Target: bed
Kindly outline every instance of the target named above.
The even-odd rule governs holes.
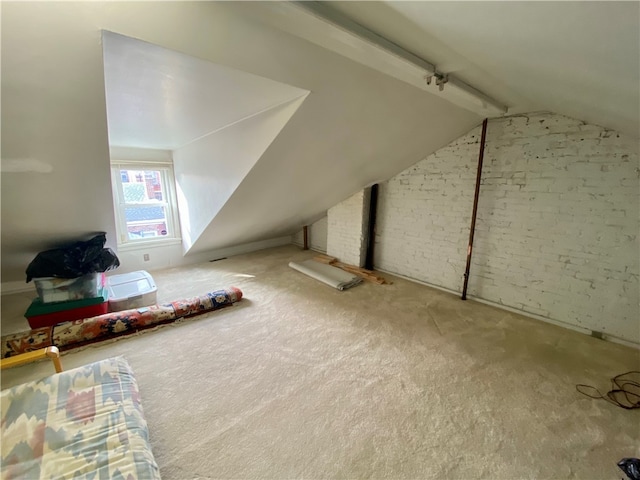
[[[2,439],[1,453],[2,479],[23,478],[35,479],[42,478],[70,479],[74,478],[145,479],[160,479],[159,470],[151,450],[147,425],[144,417],[137,384],[130,366],[123,357],[114,357],[54,375],[38,381],[27,383],[2,391],[0,395]]]

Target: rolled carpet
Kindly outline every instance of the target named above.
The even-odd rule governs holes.
[[[362,282],[362,278],[356,275],[347,272],[339,268],[312,260],[308,260],[300,263],[290,262],[289,266],[294,269],[317,280],[341,291],[356,285]]]
[[[115,337],[131,334],[144,329],[183,318],[205,313],[225,307],[241,300],[242,296],[242,291],[234,286],[226,289],[210,292],[203,295],[154,306],[133,309],[110,313],[90,318],[60,323],[53,326],[45,327],[10,335],[2,336],[2,358],[4,358],[50,346],[56,346],[61,350],[66,350]]]

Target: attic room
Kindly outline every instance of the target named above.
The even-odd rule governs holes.
[[[640,160],[640,3],[631,2],[13,2],[1,2],[1,329],[4,363],[19,336],[29,363],[2,370],[2,474],[24,478],[80,473],[137,478],[620,478],[640,461],[640,323]],[[24,274],[36,254],[102,232],[120,264],[106,278],[145,270],[158,287],[154,305],[139,305],[136,318],[173,308],[173,320],[122,330],[122,317],[108,327],[113,337],[64,344],[87,318],[35,331],[24,314],[39,293]],[[139,422],[129,437],[118,427],[100,425],[98,401],[90,408],[83,401],[112,387],[104,378],[121,379],[132,395],[102,395],[101,408],[118,408]],[[339,291],[289,266],[322,260],[358,278],[359,284]],[[44,391],[50,399],[69,397],[58,427],[30,411],[26,391]],[[67,432],[70,442],[96,434],[105,442],[87,453],[52,448],[52,432]],[[40,344],[56,362],[32,361]],[[106,330],[85,328],[99,337]]]

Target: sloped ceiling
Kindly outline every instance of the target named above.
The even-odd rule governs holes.
[[[312,92],[248,173],[200,237],[196,248],[201,251],[290,233],[331,206],[370,183],[388,178],[464,133],[482,119],[433,95],[261,22],[239,11],[234,2],[2,2],[1,28],[2,68],[2,157],[15,171],[2,174],[2,282],[24,280],[24,268],[37,252],[90,231],[106,231],[112,247],[116,237],[110,185],[109,150],[102,41],[102,30],[115,32],[203,60]],[[173,120],[164,106],[153,111],[163,120]],[[165,147],[182,141],[172,131]]]
[[[306,95],[308,91],[188,55],[133,38],[104,30],[103,37],[105,87],[110,145],[153,149],[174,150],[266,110]]]
[[[289,234],[347,196],[369,184],[389,177],[424,156],[425,150],[447,138],[465,116],[473,122],[475,117],[438,98],[325,51],[312,48],[315,52],[305,58],[305,69],[314,68],[313,93],[305,100],[309,91],[219,65],[142,41],[105,31],[103,40],[105,55],[105,82],[110,141],[112,145],[173,150],[184,253],[189,254]],[[304,108],[296,113],[304,99]]]
[[[184,253],[189,254],[289,234],[347,196],[369,184],[386,179],[424,156],[425,150],[447,138],[460,126],[475,123],[475,117],[438,98],[321,49],[309,58],[315,65],[313,94],[305,89],[266,79],[122,35],[104,31],[105,83],[110,142],[112,146],[173,150]]]
[[[173,155],[178,194],[178,203],[181,220],[182,239],[185,252],[197,251],[200,245],[204,245],[204,251],[210,248],[206,237],[218,235],[218,231],[211,223],[245,178],[247,174],[261,158],[265,151],[303,102],[306,95],[259,113],[241,122],[237,122],[225,128],[174,151]],[[262,186],[262,194],[266,194],[266,187]],[[261,195],[258,189],[255,195]],[[225,228],[232,229],[228,224]]]
[[[345,72],[336,79],[325,73],[324,79],[332,88],[313,91],[247,176],[211,223],[211,227],[194,252],[213,246],[242,243],[292,233],[327,209],[366,186],[389,178],[414,162],[455,130],[465,130],[477,122],[477,117],[388,77],[373,74],[365,68],[350,69],[347,60],[340,69]],[[367,89],[360,88],[366,83]]]
[[[101,39],[103,29],[135,38],[214,64],[278,82],[310,94],[229,196],[191,247],[196,252],[290,233],[366,185],[392,176],[472,128],[483,117],[446,102],[443,97],[405,80],[393,71],[382,73],[366,63],[298,33],[290,34],[295,17],[287,9],[300,6],[277,2],[2,2],[1,28],[2,68],[2,282],[24,279],[24,268],[39,250],[92,231],[106,231],[108,239],[115,240],[115,222],[111,206],[109,144],[176,149],[185,145],[201,119],[216,111],[233,111],[239,103],[225,97],[164,95],[175,86],[168,72],[159,82],[141,85],[138,75],[121,74],[139,91],[135,98],[122,96],[119,100],[122,130],[108,129]],[[551,110],[638,136],[638,2],[332,2],[330,7],[455,75],[516,111]],[[164,102],[153,106],[143,102],[140,90],[158,93]],[[147,136],[132,138],[137,122],[147,122]],[[227,124],[225,120],[204,125],[202,136]],[[263,13],[265,8],[286,9],[274,19]],[[176,105],[189,105],[189,113],[177,111]],[[109,111],[110,120],[120,115]],[[240,118],[248,112],[236,111]]]
[[[509,113],[546,110],[562,114],[617,130],[636,137],[640,136],[640,3],[612,1],[598,2],[572,2],[476,1],[466,2],[418,1],[344,2],[327,2],[330,8],[437,66],[440,71],[452,74],[509,107]],[[290,20],[301,7],[293,4],[284,6],[267,2],[263,4],[238,5],[259,15],[271,24],[292,31]],[[308,30],[295,32],[304,38],[330,48],[326,37],[315,36]]]
[[[452,73],[508,107],[510,113],[548,109],[633,134],[638,131],[638,44],[637,4],[588,4],[457,2],[330,2],[330,8],[422,58],[437,64],[438,70]],[[378,94],[373,107],[371,96],[345,95],[345,86],[333,85],[332,96],[343,95],[341,104],[334,103],[326,88],[318,88],[276,141],[246,168],[241,179],[230,180],[228,175],[198,177],[182,173],[184,184],[199,185],[200,198],[210,198],[206,207],[191,208],[185,236],[185,251],[194,252],[288,233],[362,186],[393,176],[406,161],[397,159],[410,150],[414,160],[426,152],[425,136],[431,136],[433,145],[442,125],[435,125],[428,104],[421,113],[403,111],[403,88],[397,83],[382,97]],[[173,63],[164,73],[164,82],[140,83],[160,57],[153,55],[120,72],[121,85],[107,83],[107,100],[112,87],[123,101],[108,108],[118,113],[131,142],[141,128],[161,133],[158,138],[167,139],[203,116],[203,107],[220,112],[220,126],[242,96],[219,94],[236,90],[234,81],[221,84],[215,95],[202,102],[189,102],[217,81],[208,62],[201,62],[184,83],[191,95],[171,95],[166,86],[170,69],[189,70],[189,56]],[[376,51],[370,52],[298,4],[277,2],[242,2],[228,7],[259,22],[282,30],[403,80],[402,75],[384,56],[374,59]],[[198,148],[177,157],[184,166],[205,152]],[[229,190],[224,200],[207,191],[203,181],[218,190]],[[421,74],[405,81],[428,91]],[[413,126],[403,126],[406,137],[393,126],[399,117]],[[430,125],[429,133],[416,136],[416,123]],[[447,99],[447,92],[425,94],[424,98],[433,103],[434,96]],[[344,116],[339,112],[351,110],[368,114]],[[167,106],[180,114],[165,119]],[[319,123],[331,125],[331,134],[318,128]],[[375,82],[372,76],[361,81],[371,88]],[[214,152],[216,139],[211,137],[208,149]],[[125,121],[133,115],[137,129]],[[124,101],[136,97],[150,101]],[[397,157],[385,163],[384,156]],[[140,112],[148,113],[148,119],[142,118]]]
[[[221,66],[265,78],[311,93],[218,210],[191,249],[199,251],[288,234],[369,183],[387,179],[480,123],[481,116],[456,106],[389,71],[382,73],[366,63],[326,48],[279,22],[296,21],[286,10],[276,22],[259,12],[265,8],[302,8],[282,2],[2,2],[1,28],[2,68],[2,282],[24,279],[24,268],[36,252],[91,231],[106,231],[110,240],[115,239],[109,171],[109,141],[141,147],[178,148],[191,134],[190,120],[204,116],[199,108],[215,97],[188,97],[184,103],[170,94],[160,106],[138,103],[142,97],[120,99],[123,131],[108,130],[101,38],[103,29],[132,37]],[[417,54],[508,106],[511,111],[550,110],[638,136],[638,9],[638,2],[332,2],[331,7]],[[132,139],[130,118],[150,121],[145,139]],[[133,87],[163,94],[162,83],[139,85],[132,75]],[[195,110],[184,117],[176,114],[175,105],[189,104]],[[205,126],[203,135],[216,128],[214,123]]]
[[[184,251],[190,252],[196,243],[202,244],[202,237],[217,214],[307,96],[309,91],[244,72],[122,35],[105,31],[103,37],[105,85],[110,146],[112,151],[122,147],[153,150],[172,150]],[[202,249],[209,249],[209,242]]]

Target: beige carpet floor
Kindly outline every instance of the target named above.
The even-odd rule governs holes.
[[[222,478],[287,478],[496,479],[538,478],[621,479],[623,475],[614,464],[622,457],[640,457],[640,411],[627,411],[576,393],[575,383],[588,383],[606,390],[613,375],[640,368],[640,352],[471,301],[464,302],[452,295],[394,277],[393,285],[364,284],[342,293],[290,269],[287,262],[304,260],[314,255],[291,245],[191,267],[154,272],[161,302],[233,285],[242,288],[246,298],[233,307],[106,344],[64,354],[63,363],[67,369],[118,354],[126,356],[138,379],[155,455],[165,479]],[[2,387],[49,375],[51,364],[40,363],[3,372]],[[3,297],[3,312],[15,312],[21,296]]]

